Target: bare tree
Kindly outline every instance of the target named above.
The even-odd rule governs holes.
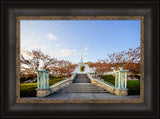
[[[66,75],[70,75],[71,73],[72,71],[73,73],[74,68],[75,70],[76,64],[74,64],[71,62],[63,60],[58,60],[60,61],[57,61],[55,65],[51,67],[52,71],[57,74],[64,75],[65,74]]]
[[[108,59],[109,57],[110,64],[112,64],[113,68],[114,66],[116,70],[117,69],[120,67],[123,67],[123,69],[129,69],[130,71],[135,73],[136,72],[140,72],[140,47],[136,47],[138,48],[132,49],[131,48],[127,51],[123,51],[115,53],[115,52],[111,54],[108,54]]]
[[[39,69],[40,64],[40,60],[43,61],[43,65],[42,68],[45,69],[49,68],[51,64],[52,66],[57,60],[55,58],[51,58],[50,56],[45,54],[40,51],[42,50],[36,49],[36,50],[32,50],[30,53],[29,51],[25,54],[29,57],[27,58],[25,58],[21,53],[20,58],[21,66],[21,70],[25,70],[27,72],[28,70],[28,73],[33,73],[37,70]]]

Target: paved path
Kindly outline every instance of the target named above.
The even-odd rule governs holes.
[[[121,96],[117,96],[113,94],[109,93],[56,93],[54,94],[44,98],[45,99],[92,99],[96,100],[101,99],[140,99],[140,95],[135,95]]]
[[[55,93],[55,94],[45,97],[41,98],[33,97],[22,97],[22,99],[66,99],[64,100],[69,99],[85,99],[83,100],[87,99],[91,99],[96,100],[105,99],[103,100],[108,99],[140,99],[140,95],[135,95],[121,96],[117,96],[113,94],[107,93]]]

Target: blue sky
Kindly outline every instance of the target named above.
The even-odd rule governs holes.
[[[83,58],[84,62],[92,61],[93,63],[99,59],[103,59],[107,58],[107,54],[110,54],[114,52],[117,52],[131,48],[135,48],[140,46],[140,20],[21,20],[20,25],[21,25],[20,29],[20,33],[21,53],[25,55],[25,51],[30,51],[34,49],[41,49],[41,51],[55,58],[60,59],[69,60],[73,62],[78,63],[80,60],[81,44],[83,49]]]

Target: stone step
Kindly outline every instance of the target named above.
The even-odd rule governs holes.
[[[76,77],[89,77],[85,74],[77,74]]]
[[[73,83],[91,83],[89,78],[88,78],[87,74],[77,74],[74,80],[73,79]]]
[[[108,92],[104,90],[104,89],[94,85],[95,84],[87,83],[73,83],[69,85],[70,86],[65,87],[60,90],[59,91],[59,92],[66,93],[104,93]]]
[[[108,93],[105,91],[59,91],[62,93]]]
[[[99,88],[67,88],[65,89],[76,90],[102,90]]]
[[[64,90],[73,91],[71,90],[76,91],[103,91],[103,89],[72,89],[68,88]]]
[[[66,90],[103,90],[105,89],[97,88],[73,88],[67,87],[69,88],[63,88]]]
[[[78,88],[69,87],[65,89],[77,90],[75,89],[80,90],[100,90],[102,88],[94,87],[90,88],[86,87],[82,88],[78,87]]]

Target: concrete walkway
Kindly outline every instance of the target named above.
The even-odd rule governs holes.
[[[45,99],[92,99],[96,100],[103,99],[140,99],[140,95],[134,95],[122,96],[118,96],[108,93],[56,93],[47,97],[42,98]]]
[[[98,100],[103,99],[101,100],[110,99],[140,99],[140,95],[134,95],[122,96],[118,96],[108,93],[56,93],[54,94],[53,94],[49,96],[41,98],[33,97],[23,97],[20,99],[60,99],[64,100],[63,99],[67,100],[74,99],[72,100],[77,99],[81,99],[88,100],[86,99]]]

